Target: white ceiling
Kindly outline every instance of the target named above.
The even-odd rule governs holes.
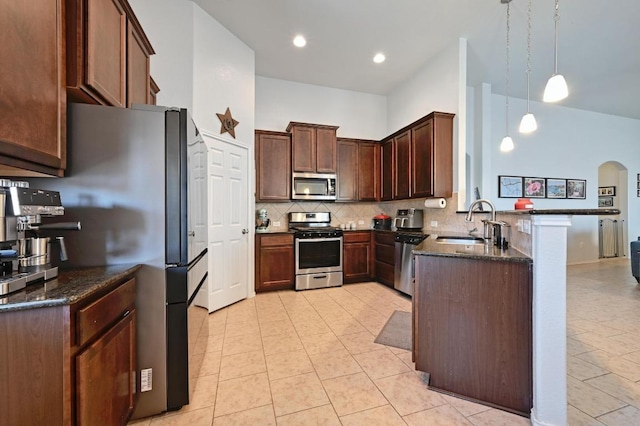
[[[493,93],[505,94],[506,5],[497,0],[192,0],[255,51],[256,75],[361,92],[385,95],[414,74],[437,53],[462,37],[468,39],[468,85],[473,86],[481,82],[491,83]],[[560,103],[565,106],[640,119],[640,0],[560,0],[558,70],[568,81],[570,96]],[[553,71],[553,22],[554,0],[533,0],[531,73],[531,99],[540,101],[546,81]],[[526,99],[526,52],[527,0],[512,0],[511,7],[511,96]],[[307,46],[301,49],[292,46],[292,38],[299,33],[307,37]],[[383,52],[388,60],[378,66],[371,61],[376,52]]]

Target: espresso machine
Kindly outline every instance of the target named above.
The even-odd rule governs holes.
[[[59,192],[28,188],[28,183],[0,179],[0,296],[20,290],[32,283],[48,280],[58,276],[58,268],[51,265],[51,244],[59,244],[61,261],[67,260],[64,238],[43,236],[43,231],[81,230],[80,222],[42,224],[42,218],[62,216],[64,212]]]

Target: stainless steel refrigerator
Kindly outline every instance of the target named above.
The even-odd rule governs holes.
[[[131,109],[70,103],[68,111],[68,176],[60,179],[39,180],[46,188],[60,191],[66,210],[66,219],[82,221],[83,231],[66,235],[70,266],[84,266],[131,263],[144,265],[137,276],[137,389],[139,397],[133,418],[145,417],[165,411],[178,409],[189,402],[189,348],[196,337],[207,338],[197,331],[207,316],[199,315],[198,323],[189,323],[187,311],[197,307],[199,298],[207,299],[206,176],[198,176],[199,164],[206,160],[206,147],[197,129],[186,110],[147,106]]]

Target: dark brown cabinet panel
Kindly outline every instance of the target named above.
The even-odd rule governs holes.
[[[395,232],[383,231],[374,231],[374,247],[375,269],[376,280],[388,286],[393,287],[394,280],[394,276],[396,252],[395,239]]]
[[[255,130],[256,179],[256,202],[282,202],[289,201],[291,196],[291,137],[289,133]]]
[[[151,86],[150,79],[150,55],[149,46],[145,45],[145,40],[141,35],[141,30],[136,31],[135,27],[131,21],[128,26],[128,34],[127,41],[128,45],[127,52],[127,105],[129,108],[133,104],[151,104],[150,91]]]
[[[410,171],[411,133],[410,131],[406,131],[393,138],[395,165],[396,163],[393,193],[393,199],[405,199],[410,197],[410,179],[411,175]]]
[[[432,122],[428,121],[416,126],[412,130],[412,148],[411,153],[412,175],[412,197],[428,197],[433,195],[433,185],[431,169],[432,169],[432,147],[433,143],[432,136]]]
[[[532,274],[531,263],[429,256],[416,256],[416,283],[413,301],[414,325],[414,354],[417,370],[430,372],[430,387],[466,397],[528,416],[532,405]]]
[[[133,411],[135,392],[133,388],[135,381],[135,309],[76,357],[76,417],[78,424],[93,424],[98,423],[106,425],[125,424]]]
[[[359,201],[377,201],[379,197],[380,185],[380,143],[375,143],[362,142],[358,144],[358,197]]]
[[[338,158],[337,162],[338,186],[338,192],[337,201],[377,201],[378,193],[380,175],[379,161],[380,153],[379,155],[380,144],[375,142],[363,140],[346,138],[337,138],[337,144]]]
[[[372,248],[371,231],[344,232],[343,239],[343,282],[348,283],[361,282],[370,280],[372,276],[372,261],[373,263]]]
[[[66,166],[66,97],[64,90],[66,75],[64,56],[64,0],[31,1],[0,0],[0,39],[0,56],[2,63],[0,72],[0,174],[12,176],[34,176],[33,172],[61,176]]]
[[[337,149],[336,132],[338,127],[305,123],[290,122],[286,130],[291,133],[292,147],[292,168],[294,172],[321,173],[336,173],[337,167]]]
[[[394,147],[393,140],[388,140],[383,142],[381,148],[381,201],[388,201],[393,199],[393,189],[395,185],[395,168],[396,168],[394,156]]]
[[[358,159],[358,142],[351,140],[337,139],[337,166],[338,182],[337,201],[358,201],[358,172],[359,168]]]
[[[412,128],[412,153],[411,157],[412,171],[412,198],[427,197],[451,197],[453,188],[453,114],[433,112],[428,120]]]
[[[256,261],[255,270],[255,292],[261,292],[275,290],[295,289],[295,284],[294,249],[293,234],[256,234],[255,249],[255,257]]]
[[[127,0],[66,0],[67,36],[67,91],[70,101],[102,104],[123,107],[136,103],[150,103],[149,56],[154,52]]]
[[[337,163],[336,128],[330,128],[320,127],[316,129],[316,172],[321,173],[336,173],[337,169]]]

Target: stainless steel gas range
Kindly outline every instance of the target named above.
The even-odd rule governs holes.
[[[331,226],[330,212],[289,212],[289,229],[294,230],[296,290],[302,290],[341,286],[343,282],[343,230]]]

